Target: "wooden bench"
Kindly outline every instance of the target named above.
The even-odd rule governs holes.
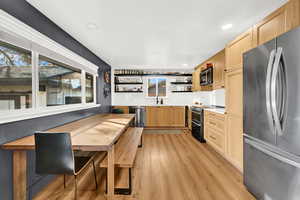
[[[131,195],[132,190],[132,176],[131,169],[133,168],[137,152],[139,147],[142,147],[142,136],[143,128],[133,127],[129,127],[123,135],[119,139],[115,145],[115,165],[116,169],[115,184],[115,194]],[[100,164],[100,168],[108,168],[108,160],[107,156]],[[107,187],[107,179],[106,181],[106,189]]]

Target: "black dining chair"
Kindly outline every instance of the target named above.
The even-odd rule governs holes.
[[[64,189],[66,186],[66,175],[74,175],[75,181],[75,199],[77,199],[77,176],[88,166],[92,163],[93,167],[96,189],[97,190],[98,186],[94,160],[95,154],[86,156],[78,156],[74,155],[72,148],[71,138],[69,133],[54,133],[36,132],[35,135],[36,169],[36,173],[44,175],[48,174],[57,175],[64,175]]]

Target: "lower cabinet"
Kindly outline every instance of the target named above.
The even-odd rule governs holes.
[[[226,86],[226,112],[227,110],[226,119],[226,125],[227,143],[226,154],[229,161],[236,167],[241,171],[243,171],[243,73],[242,69],[226,72],[225,80]]]
[[[243,123],[243,119],[239,116],[232,115],[227,113],[226,117],[227,125],[227,157],[229,161],[241,171],[243,171]]]
[[[225,114],[221,114],[209,111],[204,111],[204,136],[207,143],[211,146],[218,152],[223,155],[226,159],[242,172],[243,170],[243,133],[242,135],[243,129],[243,119],[239,116],[232,115],[227,113]]]
[[[204,114],[204,137],[207,143],[211,145],[214,148],[220,153],[225,156],[226,148],[226,137],[225,132],[226,134],[225,127],[225,118],[224,114],[221,114],[209,111],[205,111]]]
[[[183,106],[150,106],[146,107],[146,127],[185,127],[185,107]]]

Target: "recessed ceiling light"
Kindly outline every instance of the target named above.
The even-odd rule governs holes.
[[[232,28],[233,25],[231,24],[226,24],[222,26],[223,31],[224,30],[228,30],[228,29]]]
[[[88,29],[93,30],[97,29],[99,27],[94,23],[88,23],[87,26]]]

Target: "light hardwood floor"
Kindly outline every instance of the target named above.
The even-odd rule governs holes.
[[[134,190],[132,195],[128,197],[124,196],[120,196],[115,199],[157,200],[254,200],[255,198],[248,193],[243,185],[242,176],[238,171],[206,144],[200,144],[189,134],[145,134],[143,148],[139,150],[133,175],[134,179],[133,186]],[[104,200],[104,178],[105,180],[104,170],[98,170],[98,178],[102,187],[97,191],[95,190],[92,171],[90,168],[86,175],[79,178],[79,199],[90,200]],[[63,189],[62,181],[63,179],[59,177],[36,196],[34,200],[54,199],[63,200],[73,199],[73,184],[69,183],[67,189]]]

